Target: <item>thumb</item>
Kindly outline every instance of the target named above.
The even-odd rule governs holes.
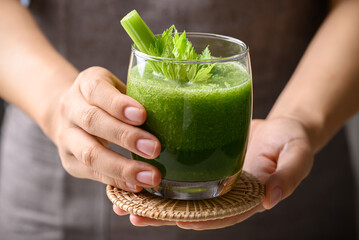
[[[264,200],[262,204],[264,208],[269,209],[273,208],[275,205],[293,193],[293,192],[300,183],[309,173],[312,167],[313,161],[313,154],[309,145],[306,139],[302,138],[295,138],[288,141],[281,150],[277,162],[277,166],[275,172],[270,176],[266,182],[266,195]]]

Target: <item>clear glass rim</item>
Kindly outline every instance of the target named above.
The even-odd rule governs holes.
[[[209,38],[222,40],[234,43],[243,47],[244,50],[234,55],[227,57],[218,58],[204,59],[200,61],[196,60],[186,59],[181,59],[167,58],[150,55],[147,54],[142,52],[137,49],[136,48],[135,44],[132,44],[132,51],[134,55],[142,58],[146,60],[156,61],[161,62],[174,63],[201,64],[208,64],[222,62],[226,62],[237,61],[244,57],[249,51],[249,47],[242,41],[238,39],[231,37],[223,35],[210,33],[190,32],[186,32],[187,36],[191,37],[192,36],[207,37]]]

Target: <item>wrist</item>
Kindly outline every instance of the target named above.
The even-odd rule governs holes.
[[[292,120],[298,123],[302,126],[308,137],[309,142],[313,152],[317,152],[324,144],[326,142],[324,139],[325,137],[324,130],[326,123],[324,114],[317,112],[313,112],[309,109],[300,107],[288,108],[284,109],[281,111],[276,108],[272,109],[272,110],[266,119],[272,120],[270,119],[276,119],[283,118],[287,119]]]
[[[57,131],[59,124],[58,120],[60,111],[60,103],[63,96],[70,88],[78,75],[78,71],[75,69],[70,69],[66,72],[62,72],[62,74],[57,74],[55,70],[54,75],[54,87],[48,92],[51,92],[50,96],[46,100],[42,110],[39,114],[38,120],[37,121],[40,127],[47,136],[57,145]]]

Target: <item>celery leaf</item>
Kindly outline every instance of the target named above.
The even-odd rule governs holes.
[[[211,54],[208,46],[203,50],[201,54],[197,54],[191,42],[187,39],[185,30],[182,34],[179,34],[176,28],[172,24],[172,26],[156,37],[154,42],[149,49],[148,54],[155,56],[172,59],[174,62],[167,61],[163,62],[153,61],[152,63],[154,71],[164,75],[167,79],[185,82],[205,82],[212,77],[214,64],[193,64],[176,62],[176,60],[184,60],[199,61],[211,59]]]

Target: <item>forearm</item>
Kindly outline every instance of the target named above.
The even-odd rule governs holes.
[[[354,114],[359,110],[359,46],[358,42],[359,36],[359,1],[341,1],[331,12],[311,43],[287,86],[283,91],[267,118],[289,117],[299,121],[307,128],[313,149],[317,152],[343,124]]]
[[[59,95],[72,84],[78,73],[76,69],[64,59],[60,56],[43,35],[28,11],[20,5],[19,1],[11,0],[0,0],[0,85],[0,96],[9,102],[18,106],[35,120],[48,135],[49,132],[52,114],[51,110]]]

